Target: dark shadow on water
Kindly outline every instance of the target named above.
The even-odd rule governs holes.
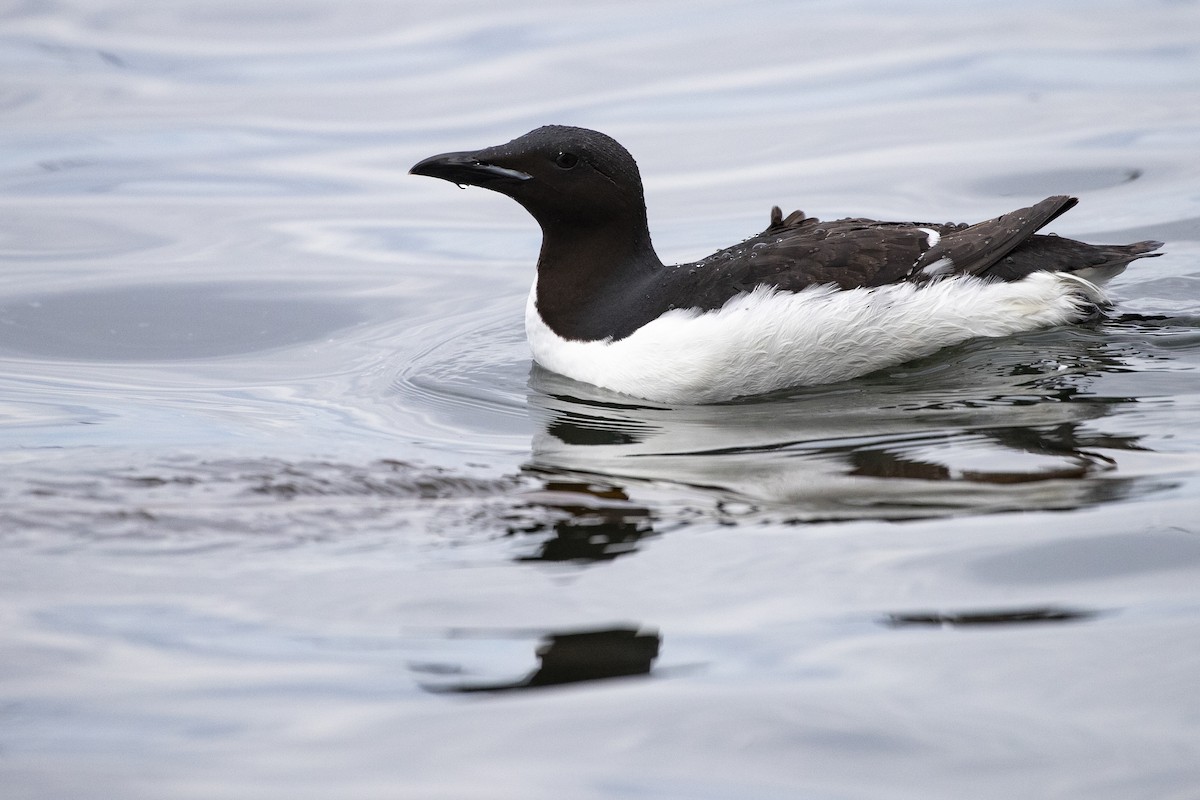
[[[441,685],[424,684],[422,688],[435,693],[498,693],[637,676],[649,675],[660,650],[662,636],[656,631],[633,627],[616,627],[605,629],[548,634],[534,650],[540,664],[522,679],[487,683],[461,683]]]
[[[1103,615],[1100,611],[1046,606],[1048,607],[984,610],[967,612],[913,612],[888,614],[880,620],[881,624],[892,628],[915,627],[977,627],[1055,623],[1065,623],[1089,621]]]

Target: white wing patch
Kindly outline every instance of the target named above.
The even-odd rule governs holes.
[[[672,310],[619,341],[582,342],[562,339],[543,322],[536,306],[536,282],[526,305],[526,332],[535,359],[543,366],[568,377],[638,397],[670,403],[707,403],[758,394],[793,386],[825,384],[854,378],[977,337],[996,337],[1080,320],[1086,304],[1106,302],[1099,287],[1064,273],[1037,272],[1018,282],[988,282],[968,276],[955,276],[924,286],[902,283],[868,289],[838,290],[830,286],[811,287],[796,293],[761,287],[735,297],[716,311]]]
[[[949,257],[942,257],[928,265],[921,270],[921,274],[930,278],[934,278],[951,273],[954,269],[954,261]]]
[[[937,231],[931,228],[925,228],[923,227],[918,229],[927,234],[928,247],[931,248],[935,246],[939,243],[941,236]]]

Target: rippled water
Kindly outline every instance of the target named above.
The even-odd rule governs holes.
[[[1194,3],[675,3],[636,4],[299,2],[123,4],[79,1],[0,9],[0,735],[0,779],[11,798],[410,797],[414,798],[1195,797],[1200,789],[1200,67],[1200,8]],[[521,321],[539,234],[522,210],[503,197],[407,176],[408,165],[436,152],[495,144],[549,121],[600,128],[627,144],[642,165],[656,244],[666,260],[692,260],[762,229],[773,203],[823,216],[980,220],[1058,192],[1082,197],[1056,232],[1100,242],[1164,239],[1166,256],[1135,265],[1112,286],[1119,307],[1099,324],[968,344],[858,381],[717,406],[672,408],[609,394],[531,367]]]

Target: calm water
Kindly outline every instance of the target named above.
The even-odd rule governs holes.
[[[0,771],[5,798],[1200,798],[1200,6],[1196,2],[616,3],[165,2],[15,3],[0,11]],[[631,401],[530,368],[521,321],[539,234],[522,210],[502,197],[405,175],[409,164],[437,152],[496,144],[547,122],[587,125],[617,136],[642,163],[655,240],[664,259],[694,259],[764,228],[773,203],[821,216],[978,220],[1066,191],[1083,200],[1054,229],[1097,242],[1165,239],[1167,256],[1137,264],[1112,287],[1120,306],[1105,323],[966,345],[853,383],[716,407],[672,408]]]

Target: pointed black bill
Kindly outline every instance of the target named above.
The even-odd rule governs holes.
[[[499,185],[517,183],[528,180],[532,177],[524,172],[495,165],[479,159],[476,152],[455,152],[433,156],[420,161],[409,170],[410,174],[429,176],[442,179],[461,185],[472,185],[488,188],[499,188]]]

